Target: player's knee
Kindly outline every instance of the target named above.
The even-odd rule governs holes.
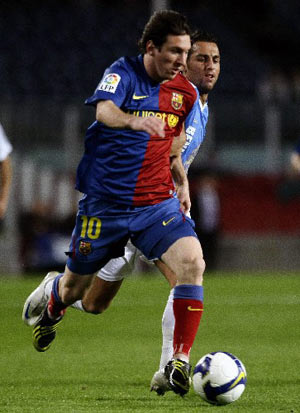
[[[201,274],[201,275],[203,279],[203,274],[205,270],[206,266],[206,263],[203,257],[204,256],[201,256],[199,264],[199,270]]]
[[[201,274],[200,276],[201,286],[203,282],[203,275],[206,267],[206,263],[203,257],[201,258],[200,267],[200,274]]]
[[[86,312],[96,315],[98,315],[104,312],[109,306],[109,304],[107,303],[91,302],[87,302],[89,303],[82,302],[83,307]]]
[[[194,278],[194,280],[193,280],[196,284],[201,283],[202,285],[203,279],[203,274],[205,270],[205,265],[206,267],[205,261],[202,255],[196,257],[192,260],[193,270],[192,268],[191,274]]]
[[[205,270],[205,262],[203,257],[202,254],[191,254],[188,256],[183,258],[183,274],[180,281],[183,282],[194,284],[202,284],[203,280],[203,274]]]
[[[92,304],[83,305],[85,312],[96,315],[100,314],[104,311],[103,310],[101,307],[97,306],[92,303]]]

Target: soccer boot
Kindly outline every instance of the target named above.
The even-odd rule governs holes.
[[[169,361],[165,368],[165,375],[168,381],[170,388],[177,394],[183,396],[188,393],[191,383],[191,376],[190,378],[191,370],[191,366],[190,364],[179,359],[173,359]]]
[[[166,392],[171,390],[171,388],[163,370],[157,370],[159,371],[155,372],[151,381],[150,388],[151,391],[155,391],[159,396],[163,396]]]
[[[49,318],[48,313],[48,309],[46,308],[42,316],[35,326],[33,330],[33,344],[36,350],[40,352],[44,352],[49,349],[52,342],[56,336],[56,332],[57,328],[63,317],[63,315],[57,319],[53,319]]]
[[[49,295],[45,292],[47,284],[50,282],[52,282],[59,273],[54,271],[48,273],[38,287],[30,294],[26,300],[24,305],[22,314],[22,318],[25,324],[31,326],[37,323],[47,305],[49,299]]]

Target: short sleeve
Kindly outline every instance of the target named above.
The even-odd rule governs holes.
[[[129,91],[131,82],[129,73],[125,65],[117,62],[106,70],[93,95],[87,99],[86,98],[85,104],[95,106],[101,100],[110,100],[114,102],[120,108],[126,99],[128,91]]]
[[[9,141],[6,135],[2,126],[1,124],[0,127],[0,160],[1,162],[5,160],[7,157],[12,151],[12,146]]]

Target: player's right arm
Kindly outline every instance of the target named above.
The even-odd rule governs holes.
[[[110,128],[117,129],[130,129],[136,131],[141,131],[161,137],[165,137],[164,126],[164,121],[155,117],[140,117],[127,113],[122,108],[126,107],[126,100],[134,93],[135,83],[135,78],[132,71],[131,63],[125,58],[121,58],[110,66],[105,72],[93,95],[87,99],[85,103],[96,107],[96,120]]]
[[[157,135],[161,137],[165,137],[164,126],[164,122],[160,119],[156,117],[146,117],[144,118],[135,116],[135,115],[128,114],[123,111],[111,100],[102,100],[97,103],[96,110],[96,120],[102,123],[111,128],[120,129],[128,129],[147,132],[151,135]]]

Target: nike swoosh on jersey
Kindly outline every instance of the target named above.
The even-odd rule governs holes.
[[[144,99],[150,96],[148,95],[138,95],[134,94],[133,96],[133,100],[139,100]]]
[[[203,309],[199,308],[194,308],[190,306],[188,306],[187,309],[189,311],[203,311]]]
[[[173,217],[167,221],[164,221],[162,222],[163,226],[166,226],[176,218],[174,217]]]

